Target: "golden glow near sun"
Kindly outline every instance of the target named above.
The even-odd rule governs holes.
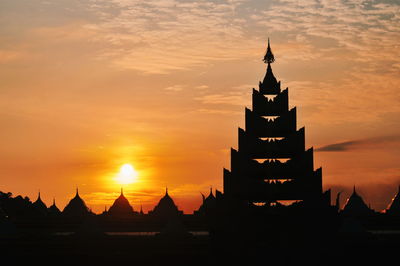
[[[138,177],[138,173],[131,164],[126,164],[122,165],[118,174],[117,173],[116,181],[120,184],[124,184],[122,185],[129,184],[136,182]]]

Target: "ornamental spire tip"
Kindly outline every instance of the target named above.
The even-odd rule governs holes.
[[[270,64],[274,62],[275,61],[274,56],[271,50],[269,37],[268,39],[268,45],[266,53],[263,59],[264,63],[266,63]]]

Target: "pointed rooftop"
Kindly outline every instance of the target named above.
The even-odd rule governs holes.
[[[212,187],[210,187],[210,191],[209,194],[205,200],[211,200],[215,199],[215,197],[213,193]]]
[[[151,214],[155,215],[164,216],[170,216],[175,215],[182,214],[182,211],[179,211],[173,200],[169,195],[168,193],[168,189],[166,186],[165,194],[160,200],[151,213]]]
[[[349,197],[346,203],[342,212],[342,213],[347,215],[358,216],[369,215],[373,213],[373,209],[372,211],[367,205],[362,198],[356,191],[356,187],[354,185],[352,195]]]
[[[48,208],[49,214],[56,215],[60,214],[61,212],[57,206],[56,205],[55,198],[53,198],[53,204]]]
[[[203,198],[203,202],[202,204],[197,211],[193,212],[196,214],[206,214],[211,212],[216,206],[216,198],[213,193],[212,187],[210,187],[210,191],[208,197],[207,195],[206,199],[202,193],[201,194]]]
[[[266,53],[263,59],[264,63],[268,64],[267,65],[267,69],[266,74],[262,82],[259,83],[259,85],[260,93],[265,94],[278,94],[280,91],[280,82],[277,82],[277,80],[274,75],[272,71],[271,65],[275,60],[275,58],[273,54],[270,45],[270,41],[268,37],[268,45]]]
[[[270,40],[268,37],[268,45],[266,53],[263,60],[265,62],[263,63],[269,64],[273,63],[275,60],[275,59],[270,46]]]
[[[47,207],[45,203],[41,200],[41,194],[39,190],[38,194],[38,198],[37,199],[32,205],[35,210],[42,214],[46,214],[47,212]]]
[[[132,215],[134,211],[128,200],[124,195],[123,193],[123,189],[121,186],[121,192],[119,197],[114,201],[113,205],[109,208],[108,213],[109,215],[116,216],[123,216]]]
[[[70,200],[70,201],[66,206],[63,211],[63,214],[67,216],[74,217],[82,217],[87,215],[91,213],[90,212],[83,199],[79,196],[79,191],[77,187],[76,189],[76,194],[74,198]]]
[[[395,196],[392,200],[388,207],[386,211],[386,213],[394,215],[400,215],[400,185],[399,185],[397,194]]]

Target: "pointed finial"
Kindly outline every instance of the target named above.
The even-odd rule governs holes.
[[[80,196],[79,195],[78,185],[76,188],[76,197]]]
[[[168,195],[168,187],[166,187],[166,190],[165,195]]]
[[[121,187],[121,195],[123,195],[123,187]]]
[[[38,195],[38,200],[42,199],[41,198],[41,195],[40,190],[39,188]]]
[[[53,197],[53,205],[55,206],[56,205],[55,201],[55,197]]]
[[[353,194],[356,194],[356,186],[354,184],[353,189]]]
[[[263,60],[265,62],[263,63],[268,63],[268,65],[274,62],[275,61],[274,56],[271,50],[269,37],[268,39],[268,45],[266,53]]]

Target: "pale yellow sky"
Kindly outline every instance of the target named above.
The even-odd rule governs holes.
[[[261,61],[269,35],[276,61],[272,66],[276,77],[282,81],[282,87],[289,87],[290,105],[298,107],[298,128],[306,126],[306,146],[316,148],[343,142],[339,150],[314,152],[315,167],[323,166],[324,188],[332,187],[334,192],[344,189],[346,197],[355,183],[359,191],[378,211],[387,205],[400,184],[400,169],[398,162],[400,152],[400,59],[399,55],[400,27],[400,5],[395,1],[290,1],[248,1],[244,0],[196,1],[156,0],[143,2],[127,0],[23,1],[3,0],[0,4],[0,119],[2,126],[0,133],[0,190],[25,195],[35,199],[39,188],[46,203],[55,198],[62,209],[79,185],[82,196],[96,213],[110,205],[119,192],[119,185],[112,179],[122,164],[131,162],[139,172],[138,183],[125,186],[126,194],[136,210],[142,203],[145,210],[151,209],[167,187],[179,206],[187,213],[197,208],[201,201],[200,192],[207,193],[210,186],[222,190],[222,167],[230,167],[229,148],[237,146],[237,127],[244,127],[244,107],[251,104],[251,90],[263,76],[266,67]]]

